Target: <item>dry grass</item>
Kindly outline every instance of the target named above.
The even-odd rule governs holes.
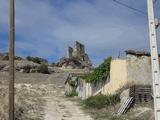
[[[100,109],[86,108],[83,103],[83,101],[77,98],[70,98],[71,101],[75,101],[81,106],[83,107],[81,108],[95,120],[152,120],[154,119],[153,108],[153,101],[147,102],[148,103],[137,104],[132,107],[127,113],[123,115],[117,116],[117,114],[116,114],[119,108],[120,108],[120,104],[117,104],[113,106],[107,106],[104,108]]]
[[[16,81],[15,88],[15,112],[16,120],[42,120],[43,118],[43,106],[45,102],[45,101],[43,98],[44,95],[47,94],[46,86],[41,84],[46,82],[45,81],[49,76],[50,75],[38,74],[40,73],[32,74],[16,73],[16,78],[15,83]],[[3,120],[8,120],[8,73],[6,72],[0,72],[0,119]]]
[[[15,114],[16,120],[43,120],[43,106],[45,102],[45,99],[44,101],[43,97],[46,93],[46,89],[39,86],[36,86],[20,84],[17,86],[16,84],[15,106]],[[0,91],[0,110],[0,116],[1,120],[8,120],[8,93],[7,86],[3,86],[3,89],[1,86]]]
[[[8,90],[5,86],[1,86],[0,89],[0,116],[1,120],[8,120]]]

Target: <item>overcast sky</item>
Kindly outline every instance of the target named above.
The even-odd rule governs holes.
[[[51,62],[58,61],[59,57],[66,56],[67,46],[72,45],[76,39],[84,44],[85,44],[87,53],[88,53],[93,63],[96,65],[102,62],[104,58],[111,55],[117,57],[120,50],[123,54],[123,51],[128,49],[143,50],[149,50],[148,27],[148,23],[147,16],[140,13],[127,8],[116,3],[111,0],[15,0],[16,16],[16,54],[24,57],[27,56],[36,56],[43,57],[47,59]],[[6,52],[8,51],[9,11],[9,0],[0,0],[0,52]],[[144,12],[147,12],[146,4],[146,0],[118,0],[128,5],[138,9]],[[156,16],[160,9],[160,5],[159,1],[155,4]]]

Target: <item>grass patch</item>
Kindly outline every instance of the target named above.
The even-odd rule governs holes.
[[[86,106],[84,107],[90,108],[101,109],[107,106],[114,105],[120,102],[120,98],[119,95],[100,95],[96,96],[92,96],[87,99],[83,101],[83,104]]]
[[[71,92],[66,95],[67,97],[71,97],[78,96],[78,94],[74,88]]]

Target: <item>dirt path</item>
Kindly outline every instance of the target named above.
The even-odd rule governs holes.
[[[16,73],[16,101],[15,99],[16,105],[16,110],[17,108],[16,116],[18,119],[25,120],[31,119],[38,120],[92,120],[89,115],[85,114],[83,110],[74,102],[67,99],[64,95],[64,82],[68,75],[67,73],[56,73],[49,75],[37,73],[32,74],[20,73]],[[8,108],[6,107],[8,104],[8,100],[7,102],[8,96],[7,94],[8,90],[6,89],[8,86],[8,72],[4,73],[0,72],[0,94],[0,120],[8,120],[8,116],[7,111],[8,113]]]
[[[59,84],[55,84],[55,88],[53,91],[50,92],[53,94],[51,94],[46,97],[45,98],[46,102],[45,111],[44,119],[47,120],[92,120],[92,118],[88,115],[87,115],[82,111],[84,110],[81,110],[80,106],[78,106],[75,102],[67,100],[67,98],[65,98],[64,93],[64,86],[60,86]],[[48,78],[51,79],[51,78],[52,77]],[[53,77],[54,79],[56,78],[54,77]],[[57,83],[56,81],[55,83]],[[61,82],[62,84],[62,81]]]

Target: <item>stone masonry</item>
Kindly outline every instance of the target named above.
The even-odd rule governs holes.
[[[86,55],[85,50],[85,46],[79,42],[77,40],[75,43],[75,47],[74,48],[70,47],[68,49],[68,58],[76,58],[82,60],[84,60],[84,58]]]
[[[76,41],[74,45],[74,47],[70,47],[69,45],[67,53],[67,58],[63,57],[65,58],[59,60],[61,61],[56,64],[60,67],[69,68],[75,68],[82,69],[86,68],[87,69],[91,69],[92,65],[91,61],[88,55],[85,51],[85,45],[80,43],[81,42]]]

